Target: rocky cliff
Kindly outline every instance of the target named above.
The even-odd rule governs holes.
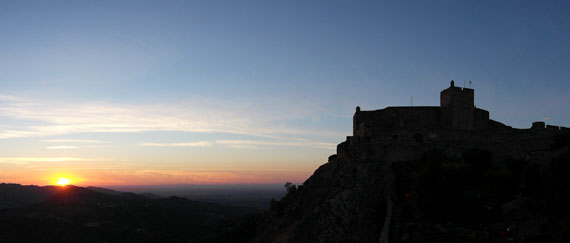
[[[271,201],[271,208],[263,217],[258,226],[256,237],[250,242],[570,242],[570,214],[567,206],[570,202],[570,193],[566,185],[570,185],[570,135],[557,133],[537,135],[537,146],[530,146],[511,133],[496,135],[499,131],[475,132],[455,131],[449,130],[439,137],[441,142],[430,144],[420,140],[414,143],[388,142],[371,137],[354,137],[343,143],[342,153],[330,156],[329,161],[316,170],[302,185],[287,184],[288,194],[279,201]],[[454,136],[453,142],[445,142],[445,136]]]

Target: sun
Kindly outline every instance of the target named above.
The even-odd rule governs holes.
[[[58,178],[56,183],[61,186],[65,186],[71,183],[71,180],[67,178],[61,177]]]

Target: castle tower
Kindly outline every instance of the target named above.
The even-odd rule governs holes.
[[[443,124],[453,129],[468,130],[472,130],[474,127],[474,89],[455,87],[453,79],[449,88],[448,88],[440,92],[440,103],[442,115],[441,117]]]

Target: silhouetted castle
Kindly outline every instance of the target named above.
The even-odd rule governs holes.
[[[474,102],[474,89],[456,87],[452,79],[450,87],[441,91],[440,96],[440,106],[388,107],[383,109],[371,111],[361,111],[360,107],[356,107],[356,111],[353,117],[353,136],[349,136],[346,141],[337,146],[337,154],[341,156],[350,149],[352,142],[372,142],[384,147],[389,146],[398,146],[401,150],[403,145],[419,151],[407,151],[411,154],[421,154],[422,150],[440,146],[452,147],[458,150],[469,148],[476,148],[494,151],[499,155],[509,154],[519,151],[538,151],[552,145],[554,136],[561,134],[570,134],[570,128],[548,125],[543,122],[534,122],[530,129],[516,129],[493,120],[489,119],[489,112],[475,107]]]

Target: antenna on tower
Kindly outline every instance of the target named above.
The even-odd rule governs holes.
[[[471,88],[472,82],[473,81],[469,80],[469,88]]]

